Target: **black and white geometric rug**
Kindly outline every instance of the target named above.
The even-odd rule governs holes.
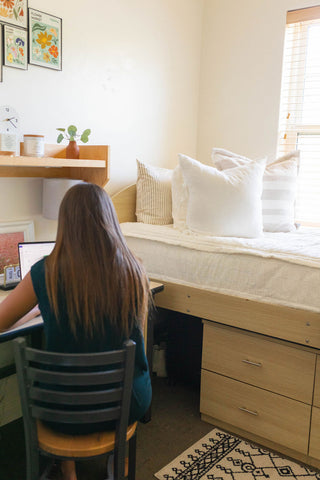
[[[273,480],[304,480],[315,479],[320,480],[320,474],[304,466],[281,457],[275,453],[253,444],[247,442],[220,430],[214,429],[208,434],[165,467],[154,475],[158,480],[262,480],[266,479]]]

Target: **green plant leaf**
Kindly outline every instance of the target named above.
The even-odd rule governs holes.
[[[69,141],[75,141],[75,136],[71,135],[70,134]]]
[[[62,133],[58,135],[57,139],[57,143],[61,143],[61,141],[62,141],[64,137]]]
[[[88,140],[88,136],[86,136],[83,134],[82,134],[80,139],[83,143],[87,143],[89,139]]]
[[[77,131],[77,127],[73,125],[71,125],[68,127],[68,131],[69,135],[74,137],[76,135]]]
[[[91,133],[91,129],[85,129],[82,135],[89,136]]]
[[[45,27],[47,26],[40,23],[35,23],[32,28],[32,30],[33,32],[37,30],[41,30],[42,31],[46,30],[47,27]]]
[[[65,132],[65,128],[56,128],[56,130],[60,131]]]

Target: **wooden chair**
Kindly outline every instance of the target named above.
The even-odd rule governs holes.
[[[128,476],[129,480],[135,480],[136,430],[137,423],[128,426],[128,421],[133,379],[135,351],[135,342],[130,340],[125,342],[122,349],[109,352],[86,354],[62,354],[27,348],[25,338],[17,338],[13,342],[22,409],[26,444],[27,472],[26,480],[39,480],[39,453],[52,458],[75,460],[87,459],[114,451],[114,480],[124,480],[125,474],[126,442],[129,446],[129,459]],[[54,431],[46,425],[44,421],[65,424],[90,424],[115,421],[116,430],[83,435],[67,435]]]

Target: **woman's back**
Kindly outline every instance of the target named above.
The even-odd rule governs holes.
[[[143,267],[128,248],[122,233],[111,201],[106,192],[96,185],[83,183],[72,187],[66,194],[60,206],[57,237],[55,247],[46,261],[46,274],[45,279],[49,302],[57,318],[66,311],[71,330],[76,337],[80,327],[85,331],[88,337],[99,330],[103,335],[104,319],[106,316],[120,336],[129,335],[134,325],[142,325],[147,314],[149,294],[148,281]]]
[[[55,247],[49,256],[35,264],[31,270],[31,278],[43,319],[47,350],[51,351],[71,353],[86,353],[113,350],[121,347],[124,340],[130,338],[136,342],[135,366],[130,417],[130,421],[135,421],[141,418],[151,402],[151,385],[142,332],[142,327],[148,311],[149,291],[147,277],[141,264],[129,250],[123,237],[110,199],[104,190],[94,184],[80,184],[71,188],[66,194],[60,207],[57,238]]]

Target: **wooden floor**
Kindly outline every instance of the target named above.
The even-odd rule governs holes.
[[[152,421],[146,424],[140,424],[138,430],[136,480],[152,480],[154,474],[190,446],[211,430],[213,426],[201,421],[199,414],[199,393],[195,389],[179,383],[173,386],[168,385],[167,380],[163,378],[153,377],[153,390]],[[0,440],[0,480],[25,480],[25,472],[24,443],[22,421],[16,421],[2,428]],[[78,473],[78,480],[101,480],[105,479],[104,468],[104,462],[93,461],[79,464]]]

